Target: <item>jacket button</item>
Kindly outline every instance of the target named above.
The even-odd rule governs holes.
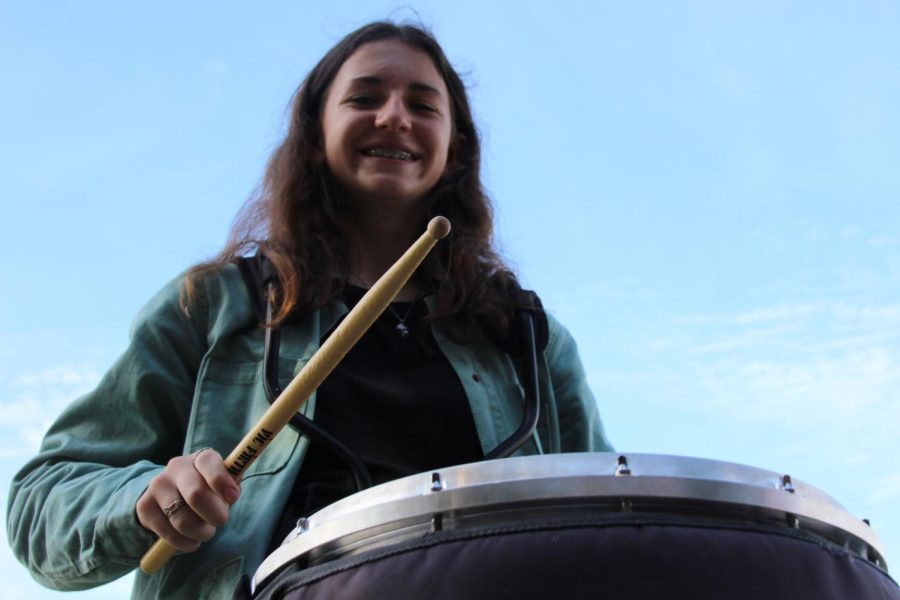
[[[473,373],[472,377],[474,381],[479,382],[481,381],[481,378],[479,374],[477,373]]]

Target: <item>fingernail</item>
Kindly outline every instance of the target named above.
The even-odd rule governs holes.
[[[235,502],[239,498],[240,494],[239,490],[233,488],[225,491],[224,497],[226,501],[230,504]]]

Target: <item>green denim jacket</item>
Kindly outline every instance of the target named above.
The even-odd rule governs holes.
[[[268,407],[262,384],[263,329],[259,328],[245,284],[236,267],[230,266],[201,282],[189,316],[178,305],[182,276],[172,281],[143,308],[134,323],[129,347],[92,392],[74,402],[47,431],[39,455],[25,465],[12,482],[7,511],[7,534],[15,553],[40,584],[64,591],[100,586],[133,570],[155,537],[140,526],[135,515],[135,502],[170,458],[209,446],[226,456]],[[241,497],[232,507],[229,522],[197,552],[175,556],[153,577],[138,573],[133,593],[134,598],[229,598],[241,573],[252,575],[262,560],[304,457],[308,441],[287,426],[244,474]],[[549,343],[539,362],[543,404],[536,436],[518,454],[611,450],[571,335],[551,317]],[[435,340],[456,371],[467,394],[482,447],[487,453],[513,432],[521,422],[523,393],[517,379],[518,363],[475,330],[471,343],[459,344],[447,329],[435,328]],[[348,310],[337,301],[309,317],[282,329],[279,371],[285,385],[312,356],[322,337]],[[302,411],[311,418],[315,411],[314,395]]]

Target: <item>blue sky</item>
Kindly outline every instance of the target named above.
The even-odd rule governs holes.
[[[377,17],[418,18],[432,27],[468,83],[484,144],[484,178],[496,205],[498,245],[523,278],[576,336],[610,436],[618,450],[715,458],[783,472],[821,488],[857,516],[870,518],[896,570],[900,564],[900,292],[900,4],[890,1],[835,2],[747,1],[721,2],[418,2],[403,4],[372,1],[335,3],[269,2],[257,8],[234,2],[158,3],[131,9],[112,2],[0,3],[0,188],[6,249],[0,262],[0,476],[5,507],[6,482],[36,448],[44,429],[65,404],[92,386],[125,345],[131,318],[153,292],[187,266],[214,253],[223,243],[233,215],[258,183],[265,161],[281,134],[289,96],[316,60],[347,31]],[[0,574],[14,598],[57,598],[32,582],[3,547]],[[109,597],[121,597],[127,582],[105,588]]]

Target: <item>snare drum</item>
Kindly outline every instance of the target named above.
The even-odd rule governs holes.
[[[304,519],[280,547],[265,560],[253,577],[254,598],[321,599],[403,598],[442,599],[517,598],[726,599],[900,599],[898,587],[888,574],[879,539],[865,522],[855,519],[826,494],[786,475],[721,461],[645,454],[587,453],[512,458],[459,466],[400,479],[350,496]]]

